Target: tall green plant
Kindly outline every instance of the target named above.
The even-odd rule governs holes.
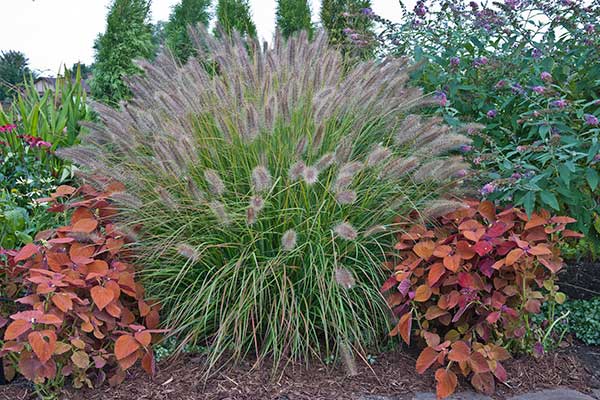
[[[310,37],[312,37],[314,33],[314,27],[311,21],[311,12],[308,0],[278,0],[276,14],[276,20],[277,28],[286,39],[293,34],[303,30],[308,32]]]
[[[166,44],[180,62],[185,63],[189,57],[194,55],[194,48],[188,33],[188,29],[190,26],[194,27],[199,24],[207,25],[210,18],[209,8],[212,0],[183,0],[175,6],[174,6],[168,22],[165,27]]]
[[[363,58],[367,58],[373,55],[373,50],[371,46],[373,33],[373,22],[364,16],[372,14],[371,5],[371,0],[323,0],[321,6],[320,17],[323,27],[328,33],[331,45],[338,46],[346,54],[351,54]]]
[[[216,13],[218,26],[225,33],[228,35],[235,31],[239,32],[242,36],[251,37],[256,37],[256,27],[252,19],[248,0],[219,0],[217,4]],[[216,33],[218,34],[219,30],[217,29]]]
[[[3,150],[21,154],[25,148],[29,147],[31,140],[37,143],[44,142],[44,146],[52,151],[79,143],[79,137],[81,130],[80,122],[92,120],[92,114],[86,100],[87,95],[82,83],[81,69],[77,67],[74,77],[70,70],[65,69],[64,74],[56,79],[54,87],[48,87],[42,92],[38,92],[32,76],[26,80],[21,90],[11,105],[5,110],[0,108],[0,125],[15,125],[15,129],[3,133],[1,140],[7,143],[8,148],[0,149],[1,154]],[[41,152],[38,156],[50,170],[56,173],[60,172],[62,161],[47,152]],[[24,138],[25,135],[31,139]]]
[[[406,114],[426,102],[419,89],[406,87],[407,69],[402,60],[391,60],[386,63],[362,63],[344,74],[343,58],[322,33],[310,42],[305,32],[286,41],[278,34],[273,48],[263,49],[255,42],[248,43],[235,34],[232,39],[213,37],[203,32],[198,39],[208,50],[198,49],[200,60],[214,59],[219,74],[211,73],[195,60],[182,67],[161,54],[153,64],[146,63],[146,76],[134,78],[132,89],[136,96],[126,110],[96,109],[106,125],[95,127],[80,148],[62,150],[62,155],[88,169],[123,181],[129,192],[115,195],[123,223],[143,227],[137,247],[146,287],[163,305],[165,323],[183,343],[209,344],[212,363],[229,350],[236,360],[246,354],[296,359],[362,349],[378,343],[386,326],[386,305],[377,287],[387,273],[380,267],[388,244],[398,229],[395,217],[426,210],[427,214],[455,208],[455,202],[435,200],[442,194],[451,195],[455,176],[465,167],[459,157],[443,155],[470,140],[443,127],[438,118],[424,119]],[[101,184],[105,180],[91,173],[89,178]]]
[[[116,104],[121,100],[130,97],[130,92],[122,79],[127,76],[138,74],[142,71],[133,63],[136,58],[149,58],[153,56],[155,49],[152,39],[153,28],[150,22],[150,0],[113,0],[108,14],[106,31],[97,38],[94,47],[96,53],[93,74],[93,79],[91,83],[92,93],[96,99],[111,104]]]

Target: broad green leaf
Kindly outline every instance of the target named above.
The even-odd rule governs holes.
[[[543,191],[540,193],[540,197],[543,203],[547,204],[549,206],[558,211],[560,209],[557,197],[552,193],[547,191]]]
[[[599,180],[599,175],[597,171],[595,169],[591,168],[587,168],[586,173],[586,178],[589,185],[592,191],[595,191],[598,186]]]

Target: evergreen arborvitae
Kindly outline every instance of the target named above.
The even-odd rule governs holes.
[[[282,34],[286,38],[297,32],[304,30],[308,32],[309,37],[313,37],[314,29],[311,19],[311,10],[307,0],[278,0],[276,14],[276,20],[277,28]]]
[[[216,13],[218,26],[227,34],[231,34],[234,30],[239,32],[244,37],[256,37],[256,27],[251,16],[248,0],[219,0],[217,4]]]
[[[155,49],[152,38],[153,28],[150,22],[150,0],[113,0],[108,14],[106,32],[98,37],[94,45],[95,53],[95,61],[91,85],[92,95],[98,100],[111,104],[115,104],[131,95],[123,80],[123,77],[140,73],[142,71],[133,63],[136,58],[149,58],[153,56]]]
[[[345,54],[351,53],[362,58],[367,58],[373,53],[371,45],[368,43],[373,34],[373,23],[368,17],[371,7],[371,0],[323,0],[321,10],[320,17],[322,25],[328,33],[329,39],[332,45],[340,46]]]
[[[168,22],[165,26],[166,45],[180,62],[185,63],[189,57],[195,55],[195,51],[188,33],[188,27],[191,26],[195,27],[199,24],[207,25],[210,18],[210,14],[208,10],[212,0],[183,0],[173,8]]]

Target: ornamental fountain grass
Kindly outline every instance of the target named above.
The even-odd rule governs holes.
[[[388,309],[378,288],[388,274],[380,265],[399,225],[396,216],[441,214],[460,206],[449,199],[465,166],[460,157],[447,154],[470,140],[440,123],[439,118],[422,118],[409,112],[432,102],[419,89],[406,86],[409,69],[404,59],[362,62],[347,70],[340,53],[329,46],[326,34],[320,33],[310,42],[305,33],[286,41],[276,35],[272,47],[240,39],[239,35],[214,37],[201,30],[193,33],[199,55],[182,67],[164,53],[152,62],[139,62],[146,75],[129,79],[133,99],[118,110],[96,104],[100,124],[87,124],[91,131],[80,147],[62,150],[60,154],[85,168],[89,180],[101,185],[107,176],[124,182],[128,191],[114,195],[123,225],[141,228],[136,245],[144,283],[149,295],[162,301],[164,322],[182,345],[207,345],[211,366],[225,354],[236,361],[247,355],[274,358],[276,367],[283,360],[301,360],[363,350],[381,342],[389,329]]]

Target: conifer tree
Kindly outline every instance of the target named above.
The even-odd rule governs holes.
[[[97,38],[94,47],[96,53],[94,66],[93,77],[91,84],[92,94],[96,99],[113,105],[130,96],[130,92],[124,82],[123,77],[140,73],[142,71],[133,63],[136,58],[149,58],[154,55],[155,49],[152,38],[153,27],[150,22],[150,0],[113,0],[108,14],[106,31]]]
[[[360,56],[360,58],[368,58],[373,52],[369,46],[361,47],[361,43],[368,42],[368,38],[373,35],[373,22],[367,17],[371,10],[371,0],[323,0],[321,10],[320,17],[323,28],[327,31],[331,45],[340,46],[345,55],[350,52]]]
[[[283,37],[287,38],[293,34],[302,30],[307,31],[310,38],[314,34],[314,28],[311,19],[311,10],[307,0],[278,0],[276,14],[276,19],[277,29],[282,33]]]
[[[227,34],[231,34],[234,30],[239,32],[244,37],[256,37],[256,27],[252,19],[248,0],[219,0],[217,4],[216,13],[218,26]]]
[[[210,18],[210,14],[208,10],[212,0],[181,0],[180,3],[173,7],[168,23],[165,26],[165,43],[179,61],[185,63],[189,57],[195,55],[194,47],[188,34],[188,29],[190,26],[194,27],[200,24],[207,25]]]

